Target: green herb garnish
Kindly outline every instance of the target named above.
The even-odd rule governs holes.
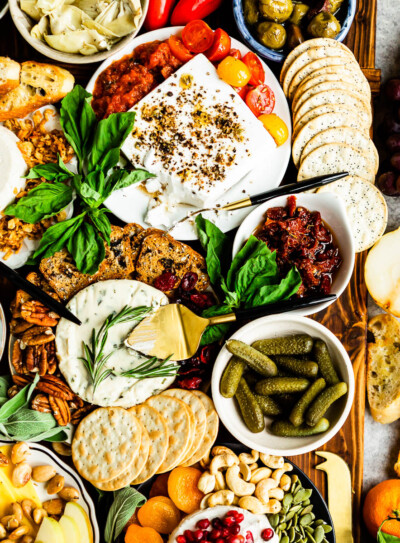
[[[45,178],[49,183],[44,182],[4,210],[4,214],[15,217],[32,224],[57,215],[72,202],[75,194],[82,213],[66,221],[55,223],[46,230],[37,249],[27,264],[35,264],[41,259],[49,257],[66,247],[71,254],[79,271],[93,275],[98,269],[105,256],[104,242],[110,243],[111,224],[107,216],[108,209],[101,207],[105,200],[115,191],[155,176],[143,169],[128,170],[117,167],[120,157],[120,148],[134,127],[135,112],[116,113],[98,122],[90,103],[92,96],[78,85],[61,101],[60,122],[66,138],[75,151],[78,161],[78,171],[76,175],[70,171],[59,156],[58,162],[35,166],[27,175],[27,179]]]
[[[392,513],[395,516],[389,516],[383,521],[379,527],[377,534],[377,542],[380,543],[400,543],[400,539],[396,536],[389,534],[385,532],[382,532],[382,528],[384,524],[388,521],[393,520],[400,522],[400,511],[398,510],[393,510]]]
[[[104,538],[107,543],[113,543],[122,532],[126,524],[135,512],[137,508],[142,506],[147,500],[143,495],[132,487],[129,486],[115,492],[114,493],[114,500],[109,510],[104,533]]]
[[[169,361],[172,355],[161,362],[156,356],[147,360],[135,368],[125,371],[118,375],[126,377],[131,377],[140,380],[149,378],[162,377],[168,377],[177,375],[178,368],[175,363],[168,364]]]
[[[103,369],[105,365],[112,353],[105,355],[104,350],[108,337],[108,332],[110,328],[116,325],[134,321],[140,321],[152,311],[152,307],[142,306],[134,308],[126,306],[117,314],[112,314],[107,317],[98,331],[93,328],[91,336],[90,345],[83,342],[83,348],[86,356],[80,358],[83,362],[92,380],[94,391],[108,377],[113,373],[113,369]]]

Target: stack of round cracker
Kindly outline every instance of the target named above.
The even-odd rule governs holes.
[[[150,398],[144,403],[126,410],[120,407],[98,408],[83,419],[76,430],[72,444],[72,457],[76,468],[81,475],[99,489],[106,491],[114,491],[131,484],[141,484],[156,474],[167,472],[180,465],[191,466],[206,456],[213,445],[218,433],[219,419],[211,399],[205,394],[199,391],[189,391],[181,389],[170,389]]]
[[[365,250],[373,245],[381,236],[385,230],[387,219],[387,211],[385,201],[379,190],[373,185],[379,164],[378,153],[370,137],[370,130],[372,122],[371,97],[370,87],[353,54],[345,45],[333,39],[317,38],[302,43],[289,54],[282,68],[280,79],[284,92],[292,103],[293,129],[292,158],[298,170],[298,182],[316,176],[349,171],[349,176],[320,190],[335,192],[345,199],[348,209],[352,211],[349,216],[357,252]],[[371,226],[371,215],[376,218]]]

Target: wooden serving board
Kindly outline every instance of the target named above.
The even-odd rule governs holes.
[[[349,285],[338,301],[326,310],[313,317],[329,328],[340,340],[346,348],[353,363],[356,386],[354,403],[350,416],[341,430],[323,449],[339,454],[349,465],[352,474],[353,492],[353,511],[354,539],[356,543],[361,543],[361,517],[360,513],[363,472],[366,359],[367,311],[367,293],[364,278],[364,265],[366,254],[356,256],[355,270]],[[359,0],[355,19],[345,42],[351,48],[370,83],[373,95],[379,94],[380,78],[380,71],[375,69],[375,37],[377,0]],[[53,62],[38,53],[20,36],[8,13],[0,22],[0,56],[9,56],[18,61],[33,60],[44,62]],[[314,452],[291,458],[315,483],[325,497],[326,495],[326,481],[323,473],[314,469],[317,460]],[[224,0],[220,9],[210,17],[210,24],[214,27],[221,26],[234,36],[240,39],[233,20],[231,2]],[[62,65],[73,73],[77,83],[85,85],[98,66],[96,63],[86,65]],[[0,278],[0,300],[9,318],[8,307],[13,294],[12,286]],[[6,352],[0,364],[0,374],[9,371]],[[279,65],[271,63],[270,67],[278,75]]]

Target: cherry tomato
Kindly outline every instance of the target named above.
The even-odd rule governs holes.
[[[244,87],[249,82],[251,75],[249,68],[245,65],[242,61],[230,56],[228,56],[220,62],[217,68],[218,76],[227,83],[234,87]]]
[[[243,59],[242,58],[242,56],[239,50],[237,49],[231,49],[229,53],[229,56],[231,56],[239,60]]]
[[[182,39],[184,46],[191,52],[196,53],[203,53],[212,46],[214,39],[214,32],[203,20],[195,20],[188,23],[184,28],[182,32]]]
[[[246,96],[246,103],[253,113],[257,117],[262,114],[269,114],[273,111],[275,104],[275,97],[273,92],[269,86],[265,85],[259,85],[248,92]]]
[[[174,35],[171,35],[168,40],[168,43],[172,53],[176,58],[182,62],[186,62],[192,59],[193,56],[190,52],[185,46],[180,38]]]
[[[171,25],[173,26],[186,25],[190,20],[203,19],[209,15],[221,5],[222,0],[179,0],[172,13],[171,20]]]
[[[260,60],[255,53],[249,52],[243,57],[243,61],[249,69],[251,73],[251,78],[249,82],[250,85],[255,86],[263,84],[265,79],[265,74],[264,69]]]
[[[213,62],[219,61],[226,57],[229,53],[231,44],[231,39],[227,32],[220,28],[218,28],[214,33],[214,41],[212,46],[204,53],[210,61]]]
[[[149,31],[161,28],[167,26],[168,20],[176,0],[150,0],[148,9],[144,24],[145,28]]]
[[[271,113],[272,114],[264,114],[259,116],[258,118],[263,124],[266,129],[274,139],[277,146],[279,146],[286,142],[288,135],[288,129],[284,121],[279,117],[275,114]]]
[[[245,100],[247,94],[251,88],[251,87],[247,85],[243,87],[234,87],[234,89],[243,100]]]

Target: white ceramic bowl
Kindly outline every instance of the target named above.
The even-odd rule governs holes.
[[[296,195],[297,205],[302,206],[311,211],[319,211],[324,222],[330,229],[339,248],[343,262],[334,275],[331,293],[339,297],[349,283],[354,268],[355,254],[354,242],[349,221],[343,201],[336,195],[329,193],[301,193]],[[264,220],[267,209],[279,206],[286,206],[288,195],[284,195],[265,202],[254,209],[244,220],[238,230],[233,243],[233,256],[235,256],[249,238]],[[309,309],[305,308],[290,312],[294,314],[306,316],[320,311],[334,302],[330,301],[316,305]]]
[[[142,10],[142,16],[135,31],[124,37],[110,48],[112,49],[87,56],[81,54],[69,53],[65,53],[52,48],[42,41],[30,35],[32,27],[37,23],[24,12],[20,9],[20,0],[9,0],[9,4],[11,15],[15,25],[22,36],[32,47],[45,56],[59,62],[77,64],[88,64],[103,61],[125,47],[137,34],[140,30],[143,24],[148,10],[149,0],[141,0]]]
[[[232,339],[237,339],[250,344],[257,340],[296,334],[308,334],[314,338],[318,338],[325,341],[340,378],[348,384],[348,393],[332,405],[325,416],[329,419],[331,425],[329,430],[322,434],[306,437],[284,437],[274,436],[268,429],[273,419],[266,416],[266,429],[258,433],[252,433],[244,423],[235,399],[224,398],[220,393],[220,381],[224,370],[232,355],[224,346],[215,361],[212,377],[212,397],[220,419],[229,432],[241,442],[251,448],[268,454],[288,456],[303,454],[318,449],[326,443],[341,429],[349,414],[354,399],[354,376],[351,362],[343,346],[333,333],[319,323],[308,318],[287,314],[260,318],[246,325],[233,334]]]

